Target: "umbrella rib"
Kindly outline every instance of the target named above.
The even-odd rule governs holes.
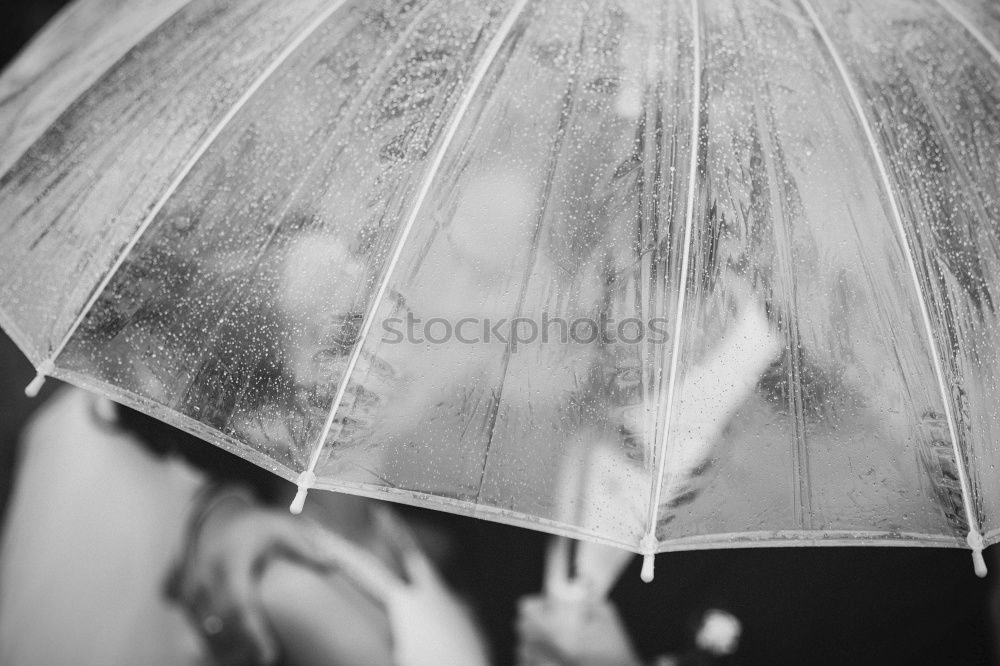
[[[382,302],[409,235],[421,210],[439,170],[475,95],[527,4],[528,0],[517,0],[510,10],[486,49],[471,78],[469,84],[450,119],[437,150],[418,191],[368,309],[327,417],[311,452],[307,469],[300,474],[297,482],[298,490],[290,508],[293,513],[301,513],[308,489],[314,486],[316,481],[315,470],[321,453],[371,329],[376,314]]]
[[[789,387],[788,406],[794,417],[794,446],[791,446],[793,482],[795,488],[793,513],[795,521],[801,529],[812,529],[812,508],[808,440],[803,413],[801,334],[796,311],[799,298],[794,269],[795,257],[792,223],[788,218],[787,190],[783,194],[772,192],[770,204],[772,219],[780,222],[781,231],[774,234],[778,269],[774,272],[787,275],[787,341],[790,352],[786,375]],[[768,144],[766,152],[774,157],[762,160],[766,167],[770,183],[775,186],[779,183],[792,181],[783,152],[773,105],[773,93],[764,73],[768,66],[760,62],[753,71],[760,76],[759,83],[763,90],[753,90],[755,115],[761,108],[769,108],[764,114],[767,131],[762,133],[760,141]],[[742,20],[741,23],[743,40],[750,40],[750,34]],[[808,21],[799,16],[799,22],[811,28]],[[767,98],[772,104],[761,103],[762,96]]]
[[[685,222],[679,284],[670,363],[664,408],[663,425],[660,431],[661,445],[658,463],[655,467],[647,518],[648,526],[641,545],[644,555],[642,578],[648,582],[653,578],[653,557],[657,548],[656,528],[661,498],[674,401],[676,396],[679,359],[682,347],[681,341],[693,235],[694,210],[700,148],[702,79],[701,27],[698,0],[691,0],[693,69],[691,112],[692,116],[688,190],[686,199]]]
[[[199,145],[157,200],[155,204],[136,230],[100,283],[96,286],[90,297],[57,346],[38,367],[36,377],[24,391],[31,397],[36,396],[46,376],[53,372],[55,360],[63,350],[119,270],[128,256],[165,205],[203,156],[234,118],[283,63],[344,4],[347,0],[336,0],[298,33],[252,83]]]
[[[401,48],[417,29],[424,14],[431,5],[427,4],[421,9],[417,16],[383,57],[384,62],[375,69],[365,84],[355,96],[359,100],[365,100],[389,67],[397,59]],[[304,169],[296,185],[287,196],[286,201],[272,218],[281,221],[297,203],[297,199],[314,173],[320,166],[328,155],[325,150],[321,150]],[[342,128],[353,125],[353,121],[360,112],[348,104],[338,109],[333,134],[326,140],[327,144],[336,146],[334,139],[339,135]],[[248,277],[254,273],[267,254],[267,250],[275,240],[281,227],[280,223],[276,223],[256,250],[256,257],[247,272]],[[231,298],[234,292],[246,287],[245,282],[237,281],[224,292],[224,300],[229,304],[218,319],[219,323],[209,336],[210,341],[218,332],[221,326],[231,315],[237,304]]]
[[[854,112],[863,130],[889,203],[893,219],[916,293],[936,379],[943,404],[960,483],[963,503],[969,530],[966,540],[972,550],[977,575],[986,576],[986,566],[982,554],[984,544],[977,513],[973,504],[972,491],[966,462],[959,447],[958,429],[951,402],[928,307],[913,253],[887,168],[878,146],[873,129],[866,114],[858,92],[851,78],[845,63],[811,4],[809,0],[800,0],[802,6],[809,17],[832,60],[850,97]]]
[[[968,18],[961,13],[951,0],[937,0],[938,4],[945,10],[947,14],[961,25],[969,34],[973,36],[988,53],[999,66],[1000,64],[1000,50],[986,38],[986,37]]]

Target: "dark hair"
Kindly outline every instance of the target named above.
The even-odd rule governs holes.
[[[173,427],[153,417],[117,404],[118,425],[134,435],[147,450],[160,457],[177,457],[204,473],[214,482],[239,484],[248,487],[263,501],[269,503],[277,502],[289,486],[286,481],[266,470],[195,436]]]

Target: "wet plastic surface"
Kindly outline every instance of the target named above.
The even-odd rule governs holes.
[[[994,541],[998,525],[998,318],[993,295],[1000,284],[1000,14],[994,4],[956,1],[868,4],[857,2],[576,2],[218,3],[190,1],[132,46],[36,139],[0,181],[0,322],[37,365],[53,361],[55,374],[139,407],[292,479],[314,470],[317,484],[642,549],[661,550],[723,546],[867,543],[964,546],[970,529]]]

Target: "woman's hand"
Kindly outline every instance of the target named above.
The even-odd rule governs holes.
[[[278,646],[261,605],[258,584],[266,563],[279,556],[321,571],[328,571],[329,563],[321,557],[309,536],[310,525],[281,511],[262,508],[246,494],[235,490],[225,490],[211,497],[193,520],[184,557],[170,577],[167,588],[168,597],[182,606],[195,626],[202,634],[215,659],[222,664],[269,664],[278,658]]]
[[[634,651],[631,640],[614,604],[605,599],[591,599],[572,601],[542,596],[532,596],[521,599],[516,627],[519,638],[519,662],[521,666],[557,665],[562,666],[637,666],[641,663]]]

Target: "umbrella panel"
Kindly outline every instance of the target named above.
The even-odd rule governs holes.
[[[56,353],[56,374],[102,390],[292,478],[315,462],[317,485],[410,501],[638,548],[653,517],[660,549],[760,543],[873,542],[960,545],[969,526],[958,470],[971,467],[976,518],[994,530],[996,496],[987,471],[996,455],[996,319],[990,294],[997,270],[994,220],[998,163],[981,150],[997,142],[996,62],[944,12],[988,16],[989,8],[958,5],[863,8],[850,4],[700,2],[696,18],[685,6],[610,1],[588,12],[574,3],[470,3],[458,1],[377,5],[298,3],[286,10],[245,6],[212,12],[209,3],[192,2],[133,49],[59,118],[0,182],[6,248],[0,268],[4,324],[36,362]],[[661,323],[664,339],[485,342],[483,321],[544,325],[545,319]],[[419,317],[422,342],[392,335]],[[456,337],[463,318],[480,339],[467,344]],[[187,77],[183,60],[219,62]],[[131,90],[147,77],[154,87],[135,101]],[[198,30],[227,39],[190,40]]]

